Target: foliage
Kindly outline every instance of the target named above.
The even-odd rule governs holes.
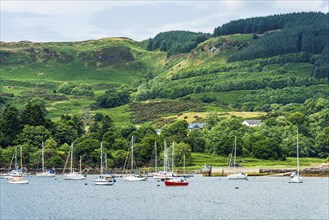
[[[171,141],[181,142],[183,139],[187,137],[188,132],[187,127],[188,127],[188,123],[184,120],[179,120],[171,124],[165,125],[161,130],[161,136]]]
[[[254,42],[250,47],[246,48],[235,54],[232,54],[227,61],[232,62],[242,60],[248,60],[263,57],[270,57],[282,54],[305,52],[314,54],[318,54],[324,51],[329,28],[328,23],[328,14],[318,13],[314,12],[312,13],[295,13],[283,15],[278,15],[246,19],[242,19],[237,21],[233,21],[220,27],[215,29],[214,34],[216,36],[224,34],[243,33],[263,33],[267,31],[272,31],[265,34]],[[319,72],[317,76],[321,76],[324,72],[319,69]],[[328,56],[323,54],[323,56],[329,57]],[[279,29],[281,31],[274,31]]]
[[[63,82],[59,87],[58,86],[57,93],[63,93],[69,95],[86,96],[93,96],[94,94],[93,90],[92,92],[92,87],[82,84],[78,86],[67,82]]]
[[[168,32],[163,32],[156,35],[153,39],[151,38],[147,40],[147,50],[155,50],[160,49],[160,51],[163,51],[167,52],[167,57],[180,53],[187,53],[191,51],[193,49],[200,43],[208,39],[211,35],[209,34],[189,32],[187,31],[170,31]]]
[[[118,91],[114,92],[112,91],[108,91],[104,94],[97,98],[97,104],[99,107],[106,108],[112,108],[129,103],[130,100],[128,91]]]
[[[166,115],[175,114],[186,111],[203,111],[203,109],[201,105],[197,103],[177,101],[171,101],[164,100],[160,101],[151,102],[143,103],[139,103],[135,102],[130,104],[129,106],[129,110],[132,111],[131,119],[132,123],[136,124],[143,123],[147,122],[147,121],[159,119],[162,115]]]
[[[17,110],[14,106],[7,105],[3,112],[2,117],[2,119],[0,125],[0,145],[3,146],[8,146],[13,144],[14,140],[16,137],[20,132],[22,128],[22,125],[19,116],[18,108]]]

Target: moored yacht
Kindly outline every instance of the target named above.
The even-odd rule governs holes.
[[[95,177],[94,184],[97,185],[113,185],[115,181],[114,180],[112,176],[110,175],[103,175],[103,145],[101,141],[101,158],[100,156],[101,162],[101,173],[96,179]]]
[[[248,178],[247,174],[246,174],[242,172],[238,172],[237,174],[236,169],[236,139],[237,139],[235,135],[234,146],[234,160],[233,164],[234,172],[233,174],[227,175],[227,179],[230,180],[247,180]]]
[[[36,173],[36,176],[41,177],[55,177],[56,175],[56,174],[55,170],[51,169],[53,170],[45,170],[44,159],[44,144],[42,140],[42,172],[40,172]]]
[[[303,183],[303,178],[304,177],[300,176],[299,171],[299,149],[298,134],[298,126],[297,128],[297,150],[296,154],[297,160],[297,171],[292,173],[290,176],[290,183]]]
[[[135,174],[134,171],[135,164],[134,157],[134,136],[132,136],[131,143],[131,153],[130,157],[131,157],[130,163],[130,167],[131,167],[130,173],[123,175],[123,180],[128,181],[145,181],[147,180],[147,176],[144,176],[139,174]]]
[[[24,179],[23,172],[22,166],[23,168],[22,161],[22,146],[20,146],[20,175],[18,176],[12,176],[8,178],[7,178],[9,183],[14,184],[28,184],[29,182],[29,180],[25,178]]]
[[[71,144],[71,151],[69,153],[71,157],[70,172],[71,173],[65,174],[64,174],[63,179],[66,180],[83,180],[87,177],[86,176],[81,174],[81,156],[80,159],[80,171],[79,173],[74,171],[73,166],[73,144]],[[65,167],[63,171],[63,172],[65,171]]]

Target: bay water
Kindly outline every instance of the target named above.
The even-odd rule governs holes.
[[[157,182],[153,177],[144,182],[127,182],[117,177],[117,182],[112,186],[96,186],[92,183],[96,175],[88,175],[87,180],[74,181],[64,180],[60,177],[54,178],[29,176],[29,185],[19,185],[9,184],[7,180],[0,178],[0,220],[20,220],[31,219],[35,220],[54,219],[164,219],[228,219],[232,220],[237,219],[285,220],[290,219],[329,219],[329,178],[312,178],[304,177],[304,183],[300,184],[289,183],[289,177],[249,177],[249,180],[228,180],[224,177],[204,177],[197,175],[191,178],[189,186],[183,187],[166,187],[163,182]]]

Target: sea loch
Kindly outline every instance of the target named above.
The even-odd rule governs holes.
[[[144,182],[126,182],[119,178],[113,186],[94,186],[93,181],[95,176],[89,175],[86,180],[78,181],[66,181],[59,178],[38,178],[34,176],[29,177],[30,182],[26,185],[16,185],[10,184],[4,179],[0,179],[1,207],[0,205],[1,220],[14,219],[137,219],[328,219],[329,193],[329,178],[304,178],[304,184],[293,184],[289,183],[288,177],[249,177],[249,181],[230,181],[225,178],[196,176],[190,179],[189,187],[167,187],[161,182],[159,187],[155,179],[150,178]]]

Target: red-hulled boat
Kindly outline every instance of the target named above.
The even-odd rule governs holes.
[[[175,179],[165,180],[164,182],[166,186],[187,186],[189,184],[189,180],[188,182],[185,178],[173,178]]]

